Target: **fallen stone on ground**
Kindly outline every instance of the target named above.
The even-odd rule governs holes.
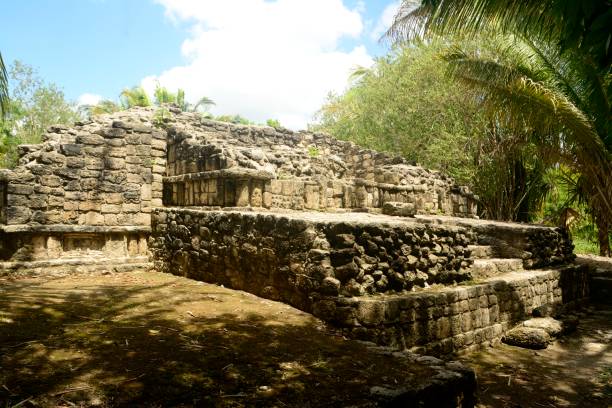
[[[550,317],[545,317],[543,318],[534,318],[524,321],[522,325],[528,328],[536,328],[541,329],[547,332],[551,337],[555,337],[561,334],[564,330],[562,322],[557,320]]]
[[[519,326],[509,331],[503,336],[502,341],[507,344],[515,346],[533,349],[545,349],[551,341],[551,337],[544,329],[531,327]]]

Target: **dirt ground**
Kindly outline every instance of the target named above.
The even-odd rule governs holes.
[[[428,366],[400,364],[396,358],[372,353],[362,344],[331,335],[319,320],[286,305],[262,299],[253,295],[166,274],[137,272],[117,274],[11,280],[0,280],[0,407],[145,406],[292,407],[373,406],[369,390],[374,385],[387,387],[416,384],[433,374]]]
[[[598,407],[607,408],[612,407],[612,309],[595,308],[590,313],[581,315],[580,323],[576,331],[561,338],[544,350],[529,350],[502,344],[484,351],[462,356],[460,360],[474,368],[477,374],[479,385],[479,398],[481,407],[501,408],[508,407]]]
[[[426,368],[403,366],[390,356],[372,355],[363,345],[335,336],[318,320],[286,305],[258,298],[250,294],[160,273],[133,273],[11,280],[0,278],[0,407],[148,406],[288,407],[371,406],[369,387],[415,383],[432,373]],[[504,346],[460,358],[476,369],[480,384],[480,402],[483,407],[612,407],[612,311],[601,311],[582,318],[579,330],[545,350],[536,352]]]

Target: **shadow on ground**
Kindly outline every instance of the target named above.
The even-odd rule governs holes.
[[[462,356],[460,360],[474,368],[477,374],[479,385],[479,398],[481,407],[503,408],[508,407],[575,407],[604,408],[612,406],[612,309],[603,307],[592,309],[589,314],[583,314],[577,331],[562,337],[546,349],[535,351],[501,344],[496,347],[477,353]]]
[[[213,406],[230,407],[253,406],[370,406],[369,390],[372,385],[394,385],[411,382],[430,375],[428,368],[402,366],[390,357],[365,353],[365,346],[329,335],[319,321],[288,306],[243,293],[159,273],[131,273],[103,276],[0,281],[0,406],[75,406]]]

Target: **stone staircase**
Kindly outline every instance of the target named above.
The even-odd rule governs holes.
[[[523,260],[519,258],[513,258],[495,257],[496,252],[493,246],[489,245],[469,245],[467,249],[471,251],[471,256],[474,260],[470,273],[473,280],[480,280],[493,277],[501,274],[523,270]]]

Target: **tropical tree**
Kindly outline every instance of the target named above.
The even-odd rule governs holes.
[[[12,84],[11,89],[10,100],[6,105],[4,118],[0,122],[0,164],[4,167],[11,167],[15,165],[17,160],[17,146],[24,143],[29,144],[39,143],[42,135],[48,126],[55,124],[70,124],[79,119],[80,117],[73,103],[67,101],[62,90],[53,83],[45,83],[31,66],[16,61],[10,66],[9,75]]]
[[[8,108],[9,97],[8,80],[7,75],[6,68],[3,61],[1,53],[0,54],[0,118],[4,117]]]
[[[464,88],[446,76],[447,63],[438,57],[443,47],[439,44],[414,43],[409,47],[397,47],[388,55],[377,59],[371,68],[358,68],[352,74],[349,88],[343,94],[331,94],[316,116],[319,123],[310,127],[314,130],[322,130],[342,140],[350,140],[365,147],[397,153],[410,160],[451,175],[462,184],[472,184],[475,173],[473,153],[487,128],[487,122],[474,101],[466,100]]]
[[[205,96],[201,98],[193,105],[187,103],[185,106],[187,107],[183,110],[187,110],[186,111],[198,112],[202,111],[203,112],[207,112],[211,106],[213,106],[217,104],[211,99]]]
[[[134,107],[147,107],[151,106],[151,102],[146,92],[142,86],[135,86],[128,89],[127,88],[122,91],[120,95],[120,101],[122,108],[127,109]]]
[[[608,71],[612,60],[612,42],[610,38],[610,27],[612,27],[612,3],[607,0],[541,0],[537,1],[525,0],[402,0],[400,7],[386,36],[398,41],[422,36],[443,35],[448,37],[466,35],[473,36],[483,32],[500,32],[504,34],[516,34],[528,38],[537,38],[556,47],[561,51],[571,50],[591,57],[592,63]]]
[[[490,112],[515,129],[531,132],[544,157],[563,162],[579,173],[585,188],[581,189],[598,227],[600,240],[600,254],[609,256],[611,252],[608,239],[612,221],[612,140],[611,104],[612,78],[610,68],[610,42],[612,22],[612,2],[589,0],[582,2],[552,0],[533,2],[517,0],[425,0],[417,8],[405,1],[388,33],[394,39],[403,40],[421,36],[475,35],[482,32],[506,33],[492,54],[480,50],[454,49],[446,55],[454,75],[473,90],[473,95]]]
[[[546,178],[546,168],[539,156],[533,154],[534,146],[527,133],[505,128],[501,119],[489,118],[474,99],[466,98],[466,87],[447,75],[448,64],[438,56],[447,47],[441,42],[415,42],[406,47],[397,47],[390,55],[377,59],[371,68],[360,68],[354,71],[351,85],[343,94],[330,96],[317,115],[318,123],[310,126],[314,130],[322,130],[344,140],[350,140],[367,147],[394,152],[429,168],[440,170],[454,177],[459,183],[469,185],[478,196],[480,215],[489,219],[524,221],[532,221],[550,186]]]

